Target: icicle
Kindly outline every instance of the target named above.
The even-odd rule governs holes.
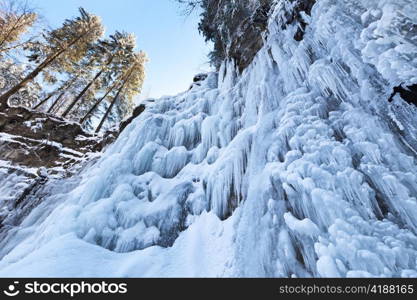
[[[221,218],[224,218],[230,214],[239,204],[243,199],[246,192],[242,185],[244,176],[246,171],[247,163],[250,152],[252,139],[250,130],[242,133],[224,150],[225,155],[218,158],[218,159],[214,164],[207,182],[207,196],[210,202],[210,208],[216,212]]]

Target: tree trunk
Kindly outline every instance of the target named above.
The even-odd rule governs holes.
[[[104,124],[104,123],[111,111],[116,102],[129,79],[132,73],[135,66],[135,64],[131,69],[130,71],[123,82],[123,83],[115,96],[112,101],[111,104],[107,110],[105,114],[102,118],[100,123],[95,132],[96,133],[98,133],[101,129]]]
[[[65,118],[68,114],[74,107],[79,100],[81,99],[94,83],[102,74],[107,66],[109,66],[112,62],[114,58],[114,55],[112,55],[109,59],[106,64],[96,75],[93,79],[80,93],[71,103],[70,105],[67,109],[63,114],[63,115],[61,116]]]
[[[0,52],[4,52],[5,50],[6,49],[2,49],[3,45],[5,44],[7,40],[11,35],[17,28],[19,24],[19,23],[26,14],[27,13],[22,13],[13,25],[9,30],[0,43]]]
[[[32,81],[42,70],[48,66],[58,57],[67,50],[73,45],[81,39],[85,34],[78,37],[69,44],[64,48],[51,55],[45,59],[42,63],[23,79],[17,84],[5,93],[0,96],[0,109],[8,108],[8,100],[12,95],[16,93],[28,83]]]
[[[51,98],[54,96],[57,91],[53,91],[55,92],[50,93],[46,98],[39,103],[33,107],[33,109],[37,109],[39,108]]]
[[[74,107],[79,100],[81,99],[94,83],[102,74],[104,71],[104,67],[103,69],[99,71],[96,75],[87,85],[77,96],[77,97],[73,99],[73,100],[69,106],[62,115],[62,117],[66,117]]]
[[[85,115],[82,119],[81,118],[80,124],[82,124],[87,120],[88,116],[94,112],[95,110],[108,95],[112,92],[116,85],[117,84],[113,84],[111,88],[107,91],[105,95],[96,102],[93,106]]]
[[[51,113],[55,107],[59,102],[61,98],[65,95],[66,91],[64,89],[61,93],[56,99],[48,110],[47,113]]]
[[[97,101],[93,106],[85,115],[82,119],[81,118],[80,124],[82,124],[86,121],[88,117],[101,103],[115,88],[117,85],[118,81],[117,81],[115,82],[114,82],[110,88],[111,89],[108,89],[104,96]],[[122,78],[123,83],[126,78],[126,76],[125,76],[123,77]],[[128,76],[130,77],[130,73]]]
[[[57,89],[49,94],[48,97],[47,97],[38,104],[37,105],[33,107],[33,109],[37,109],[41,106],[51,98],[59,92],[65,91],[67,89],[73,85],[80,76],[80,75],[75,76],[77,77],[71,78],[73,79],[68,82],[68,81],[63,84]],[[57,102],[56,100],[52,106],[54,106]],[[60,99],[63,96],[59,96]],[[48,113],[50,110],[49,108]]]
[[[53,58],[48,58],[22,80],[8,91],[2,95],[0,97],[0,105],[7,107],[8,107],[8,100],[12,95],[16,93],[28,83],[34,79],[39,73],[53,61],[56,57],[51,57]]]
[[[121,91],[123,88],[122,86],[121,88],[113,99],[110,106],[108,108],[106,112],[102,118],[100,123],[95,132],[96,133],[98,133],[101,129],[104,124],[105,121],[109,115],[112,109],[115,104],[116,100],[117,100],[119,95],[120,95]]]

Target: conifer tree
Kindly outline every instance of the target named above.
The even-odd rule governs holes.
[[[8,90],[19,82],[23,79],[27,70],[25,66],[10,58],[2,58],[0,61],[0,94]],[[20,105],[30,107],[35,103],[39,102],[38,98],[42,96],[42,89],[39,83],[34,81],[27,85],[23,88],[17,93],[10,98],[10,103],[14,105]]]
[[[120,83],[121,82],[115,81],[114,81],[112,85],[108,88],[107,89],[103,96],[100,97],[93,105],[84,115],[82,119],[80,121],[81,124],[84,124],[87,120],[97,109],[102,102],[115,90]]]
[[[14,94],[24,87],[30,82],[34,80],[37,76],[47,68],[66,70],[71,68],[75,62],[80,61],[86,54],[92,43],[96,42],[103,35],[103,28],[99,17],[87,13],[84,9],[80,8],[80,16],[73,19],[66,20],[60,28],[46,32],[43,36],[45,40],[30,44],[29,49],[32,53],[30,60],[39,63],[36,68],[32,71],[16,85],[0,96],[0,109],[5,109],[8,105],[8,99]]]
[[[27,3],[21,3],[16,0],[15,1],[1,0],[0,3],[0,54],[2,53],[19,47],[25,45],[25,42],[17,43],[20,39],[22,35],[28,31],[34,24],[39,16],[30,9]]]
[[[86,57],[79,62],[75,63],[70,69],[59,72],[61,77],[63,78],[58,86],[51,92],[41,101],[32,108],[37,109],[47,104],[49,100],[54,99],[48,110],[50,112],[55,109],[55,107],[61,100],[65,93],[71,92],[76,93],[78,86],[82,85],[82,83],[88,80],[92,72],[93,72],[94,62]]]
[[[96,130],[96,134],[101,130],[105,122],[108,118],[117,102],[119,102],[119,108],[126,113],[132,110],[134,105],[133,100],[134,96],[140,93],[144,79],[145,75],[144,70],[144,64],[146,61],[146,57],[143,52],[139,52],[132,56],[126,64],[131,66],[123,72],[120,76],[118,81],[120,83],[117,89],[113,89],[112,92],[111,101]]]
[[[113,36],[112,34],[109,39],[100,40],[95,47],[92,47],[90,55],[94,58],[97,63],[97,71],[95,75],[89,83],[84,88],[73,100],[62,115],[63,117],[67,117],[76,104],[82,100],[86,93],[102,89],[105,86],[124,68],[123,64],[133,53],[136,42],[134,35],[120,32],[116,32]]]

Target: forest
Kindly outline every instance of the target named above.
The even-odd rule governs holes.
[[[25,1],[16,1],[0,0],[0,112],[11,106],[20,106],[54,115],[72,121],[79,122],[86,131],[96,133],[116,125],[131,113],[135,106],[135,96],[140,93],[145,76],[146,53],[137,50],[136,36],[120,30],[106,36],[103,22],[100,17],[79,8],[78,16],[66,19],[58,28],[49,28],[45,26],[41,16]]]

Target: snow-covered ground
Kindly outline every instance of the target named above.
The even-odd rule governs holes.
[[[297,24],[285,26],[285,11],[293,9],[290,1],[276,1],[275,11],[270,18],[267,41],[255,59],[242,75],[238,75],[232,62],[225,62],[218,74],[210,74],[203,84],[175,97],[166,97],[155,102],[126,129],[96,164],[78,175],[79,185],[68,192],[46,198],[18,227],[10,229],[7,238],[0,242],[0,276],[163,276],[336,277],[385,276],[417,277],[417,167],[414,136],[417,118],[403,113],[407,105],[397,97],[391,104],[387,101],[394,86],[417,84],[417,2],[410,0],[317,0],[310,16],[304,16],[308,23],[303,41],[293,40]]]

